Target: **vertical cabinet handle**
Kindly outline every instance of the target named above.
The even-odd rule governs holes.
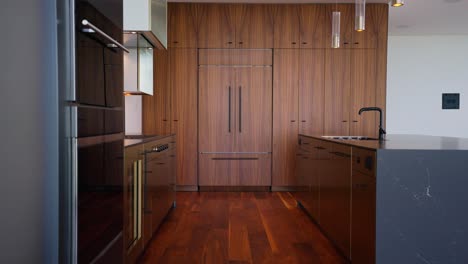
[[[241,134],[242,130],[242,86],[239,86],[239,131]]]
[[[138,178],[138,239],[140,239],[142,235],[142,160],[138,160],[137,162]]]
[[[229,90],[228,103],[228,132],[231,133],[231,86],[229,86]]]

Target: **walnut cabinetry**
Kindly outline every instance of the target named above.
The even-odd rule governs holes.
[[[298,183],[295,174],[298,134],[323,135],[355,135],[377,137],[377,114],[369,112],[358,115],[358,109],[367,106],[377,106],[385,109],[388,12],[388,4],[366,4],[366,31],[357,33],[354,29],[354,16],[355,8],[353,4],[245,4],[169,3],[169,51],[155,51],[155,97],[144,97],[144,133],[149,134],[177,133],[179,141],[178,170],[177,182],[179,186],[199,186],[200,170],[238,166],[251,162],[213,160],[211,156],[199,156],[199,152],[271,152],[271,167],[263,169],[266,173],[272,173],[271,184],[276,187],[295,187]],[[331,49],[331,31],[332,11],[341,11],[341,48]],[[239,87],[239,83],[250,83],[252,90],[244,84]],[[239,111],[239,98],[242,102],[242,111]],[[236,180],[225,184],[244,183]],[[268,112],[256,110],[269,108]],[[236,132],[240,125],[242,133]],[[269,84],[270,93],[265,93]]]

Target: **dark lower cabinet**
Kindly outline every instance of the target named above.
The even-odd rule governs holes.
[[[375,151],[357,148],[304,136],[300,136],[298,150],[296,156],[296,177],[299,184],[297,191],[293,193],[296,199],[319,226],[327,236],[348,259],[355,263],[362,264],[375,263],[375,230],[376,202],[375,197],[376,193],[375,166]]]

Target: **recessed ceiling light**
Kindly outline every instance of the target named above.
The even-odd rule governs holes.
[[[395,7],[400,7],[404,5],[404,0],[392,0],[391,3],[392,6]]]

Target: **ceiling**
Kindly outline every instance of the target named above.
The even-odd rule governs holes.
[[[405,6],[398,8],[390,8],[389,35],[468,35],[468,0],[405,0]],[[167,0],[170,2],[203,2],[236,3],[335,3],[335,0],[294,0],[290,1],[286,0],[197,0]],[[368,0],[367,3],[387,3],[389,0]],[[355,0],[338,0],[339,3],[353,3]]]

